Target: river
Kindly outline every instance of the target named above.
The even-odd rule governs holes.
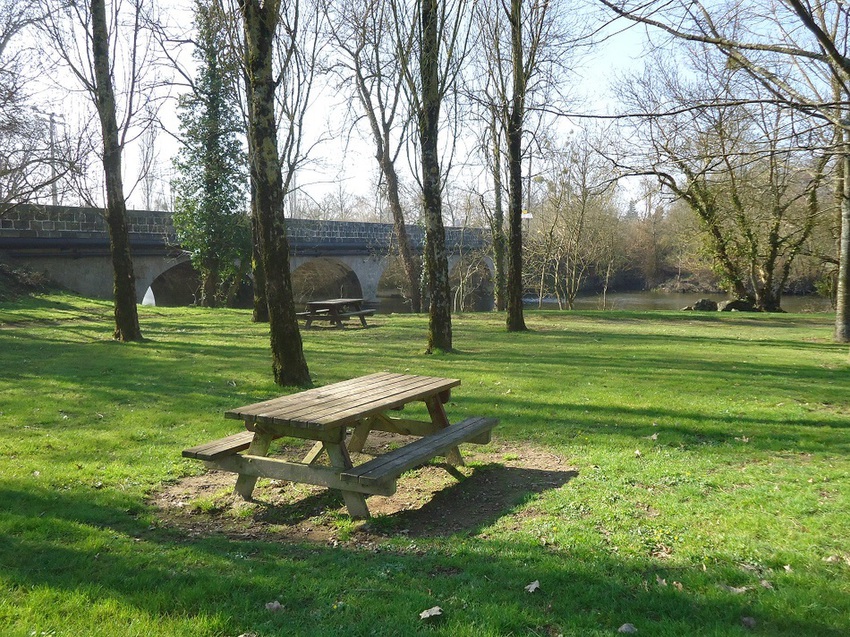
[[[592,310],[601,309],[641,311],[648,310],[677,310],[690,305],[702,298],[711,299],[720,302],[729,298],[721,294],[694,294],[651,292],[625,292],[621,293],[609,293],[603,302],[602,295],[581,296],[576,299],[575,310]],[[833,312],[829,299],[814,295],[802,296],[782,296],[781,306],[785,311],[794,313],[809,312]],[[544,309],[557,308],[557,302],[544,300]],[[538,307],[535,300],[526,307]]]

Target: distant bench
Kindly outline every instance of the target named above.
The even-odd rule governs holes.
[[[342,321],[355,317],[359,318],[360,322],[363,327],[368,327],[365,317],[374,315],[377,311],[373,309],[367,309],[354,311],[338,313],[333,315],[326,310],[297,312],[297,316],[306,320],[305,327],[310,327],[314,321],[329,321],[337,324],[337,327],[343,327]]]
[[[306,311],[296,313],[299,318],[305,319],[305,327],[309,328],[314,321],[327,321],[342,329],[344,321],[355,317],[359,319],[362,326],[368,327],[365,317],[375,315],[375,309],[362,309],[363,299],[355,298],[341,298],[318,301],[311,301],[306,304]]]

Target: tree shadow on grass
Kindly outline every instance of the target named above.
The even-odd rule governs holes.
[[[370,499],[370,508],[377,517],[371,527],[391,533],[401,532],[410,537],[444,537],[456,534],[474,534],[491,525],[520,505],[546,491],[560,488],[578,475],[576,471],[507,466],[495,463],[476,467],[471,474],[452,484],[430,494],[420,505],[391,512],[383,513],[384,508],[372,504]]]
[[[382,635],[531,634],[610,635],[628,621],[643,633],[673,635],[742,635],[741,617],[757,617],[759,633],[783,636],[841,634],[846,622],[834,617],[847,606],[839,587],[815,575],[773,574],[782,581],[773,590],[754,585],[749,594],[726,593],[721,587],[732,573],[689,567],[668,571],[663,565],[603,552],[557,552],[522,539],[437,542],[435,551],[413,548],[382,551],[327,545],[300,546],[212,537],[187,537],[169,530],[152,529],[132,511],[140,506],[131,497],[81,491],[52,492],[21,484],[0,489],[0,528],[5,533],[0,555],[5,587],[23,613],[6,614],[13,634],[49,633],[69,624],[68,612],[74,613],[73,630],[96,632],[104,629],[117,636],[139,633],[122,622],[138,620],[156,634],[368,635],[378,626]],[[482,488],[492,489],[493,501],[481,505],[496,510],[529,495],[516,484],[534,484],[539,491],[569,479],[569,471],[535,471],[490,465],[479,468],[480,485],[469,477],[425,507],[431,517],[454,512],[442,500],[468,494],[475,503]],[[417,613],[437,603],[445,610],[439,624],[423,625]],[[120,610],[120,619],[105,628],[103,607]],[[681,588],[657,584],[657,577],[675,578],[685,585]],[[271,613],[265,604],[278,598],[284,611]],[[524,587],[537,579],[541,589],[530,595]],[[493,484],[503,479],[510,484],[503,489]]]

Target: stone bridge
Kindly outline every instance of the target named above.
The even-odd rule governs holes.
[[[287,223],[291,252],[293,284],[299,301],[317,297],[360,296],[373,304],[397,295],[401,276],[394,249],[395,238],[391,224],[290,219]],[[113,282],[107,229],[102,209],[56,206],[22,205],[0,215],[0,259],[40,271],[70,290],[96,298],[111,298]],[[129,210],[128,220],[139,302],[155,300],[160,305],[191,304],[197,289],[197,275],[190,265],[188,254],[177,245],[170,212]],[[478,309],[484,309],[485,297],[492,298],[492,260],[482,256],[489,244],[487,233],[479,229],[446,228],[450,272],[454,272],[463,297],[471,294],[464,286],[478,289]],[[419,226],[407,226],[411,239],[421,254],[424,232]]]

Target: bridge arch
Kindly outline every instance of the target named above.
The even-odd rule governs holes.
[[[187,253],[161,263],[158,269],[146,272],[144,280],[137,272],[137,287],[146,302],[152,300],[158,306],[188,306],[197,302],[197,294],[200,287],[200,276],[193,266]]]

